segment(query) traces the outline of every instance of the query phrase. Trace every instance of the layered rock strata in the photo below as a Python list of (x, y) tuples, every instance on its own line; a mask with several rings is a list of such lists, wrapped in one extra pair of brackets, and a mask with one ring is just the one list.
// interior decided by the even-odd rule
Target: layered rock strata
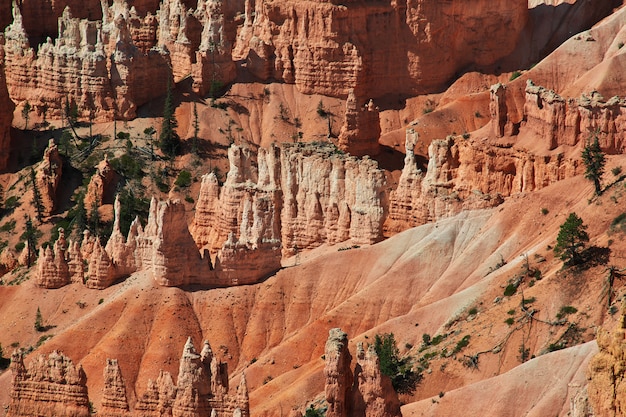
[(577, 98), (565, 99), (552, 91), (535, 85), (529, 79), (526, 89), (526, 101), (524, 107), (525, 121), (524, 128), (548, 139), (550, 150), (562, 145), (574, 146), (580, 142), (584, 143), (596, 136), (603, 151), (611, 154), (622, 153), (626, 150), (626, 99), (615, 96), (607, 100), (595, 91)]
[[(515, 124), (507, 111), (505, 86), (498, 84), (491, 87), (491, 124), (488, 137), (478, 138), (473, 134), (432, 141), (428, 149), (429, 163), (425, 173), (418, 169), (413, 151), (418, 138), (414, 129), (407, 130), (405, 163), (397, 189), (391, 193), (389, 215), (385, 228), (389, 232), (398, 232), (409, 226), (416, 226), (469, 209), (489, 207), (499, 204), (503, 198), (518, 193), (538, 190), (558, 181), (582, 174), (585, 168), (579, 158), (565, 156), (567, 150), (582, 146), (596, 136), (603, 151), (607, 153), (623, 153), (626, 149), (626, 138), (624, 126), (626, 121), (626, 100), (615, 97), (605, 101), (597, 92), (574, 99), (564, 99), (555, 93), (529, 81), (527, 85), (523, 121)], [(534, 153), (515, 143), (530, 137), (536, 144), (539, 137), (538, 151)]]
[[(36, 50), (31, 46), (28, 34), (24, 29), (22, 13), (17, 5), (13, 6), (14, 20), (5, 31), (5, 42), (3, 47), (8, 89), (12, 99), (17, 102), (28, 100), (38, 113), (47, 112), (53, 117), (65, 117), (66, 109), (75, 106), (81, 117), (118, 118), (128, 119), (136, 117), (136, 107), (164, 94), (170, 75), (170, 59), (166, 50), (155, 45), (145, 53), (135, 46), (131, 34), (131, 20), (133, 16), (127, 8), (123, 8), (117, 3), (110, 7), (103, 1), (102, 6), (103, 21), (92, 21), (74, 17), (67, 6), (58, 20), (58, 36), (53, 40), (49, 37)], [(139, 34), (143, 33), (140, 25)]]
[(203, 178), (195, 216), (191, 231), (198, 246), (209, 250), (212, 256), (231, 247), (233, 243), (245, 244), (252, 248), (264, 246), (279, 260), (278, 246), (282, 245), (282, 255), (292, 255), (301, 250), (314, 248), (324, 243), (333, 244), (348, 240), (358, 244), (370, 244), (380, 239), (386, 212), (387, 198), (384, 174), (370, 158), (360, 159), (344, 155), (331, 144), (284, 145), (267, 149), (259, 148), (257, 155), (251, 149), (232, 146), (229, 150), (230, 169), (221, 191), (212, 173)]
[(350, 89), (376, 97), (389, 93), (418, 93), (442, 86), (459, 70), (470, 64), (487, 65), (510, 53), (514, 48), (527, 20), (528, 4), (523, 1), (509, 1), (481, 2), (468, 9), (461, 1), (442, 2), (413, 0), (376, 3), (361, 1), (340, 2), (305, 1), (255, 1), (254, 14), (248, 13), (235, 44), (236, 59), (245, 59), (249, 70), (260, 79), (275, 79), (295, 84), (301, 92), (345, 97)]
[(389, 378), (381, 373), (379, 360), (373, 346), (369, 346), (366, 352), (361, 343), (357, 344), (356, 365), (353, 373), (351, 369), (351, 362), (352, 358), (348, 349), (348, 343), (347, 334), (336, 328), (330, 330), (325, 349), (325, 363), (324, 374), (326, 379), (325, 388), (325, 394), (328, 404), (327, 417), (397, 417), (401, 416), (399, 400)]
[[(183, 348), (176, 385), (169, 373), (161, 371), (156, 383), (149, 380), (146, 392), (140, 395), (134, 409), (129, 408), (124, 380), (117, 359), (107, 359), (105, 368), (102, 401), (97, 414), (106, 417), (145, 417), (168, 416), (173, 417), (196, 416), (230, 417), (234, 416), (245, 417), (250, 416), (247, 388), (244, 375), (234, 394), (230, 392), (226, 363), (221, 361), (214, 355), (208, 342), (204, 343), (202, 351), (198, 355), (190, 338)], [(24, 366), (23, 353), (16, 351), (12, 356), (11, 368), (12, 378), (11, 400), (6, 417), (38, 416), (45, 417), (88, 417), (90, 404), (86, 384), (87, 378), (81, 366), (76, 367), (63, 353), (53, 352), (48, 357), (41, 355), (30, 363), (28, 369)]]
[[(101, 117), (133, 118), (136, 113), (136, 107), (165, 92), (167, 78), (172, 75), (178, 80), (192, 75), (194, 89), (203, 95), (212, 93), (234, 80), (238, 71), (234, 62), (241, 63), (240, 68), (263, 80), (275, 80), (296, 85), (301, 92), (343, 97), (353, 88), (359, 97), (365, 92), (374, 97), (390, 94), (414, 94), (441, 88), (460, 70), (472, 65), (489, 65), (513, 51), (527, 18), (527, 3), (520, 0), (483, 2), (468, 9), (461, 0), (449, 2), (394, 1), (386, 4), (357, 1), (346, 3), (290, 0), (281, 2), (270, 0), (226, 2), (215, 0), (188, 1), (180, 0), (121, 2), (65, 0), (37, 6), (36, 1), (30, 0), (13, 5), (14, 20), (5, 33), (5, 47), (9, 90), (16, 103), (27, 99), (40, 111), (48, 104), (52, 113), (61, 116), (65, 96), (81, 110), (93, 110)], [(80, 11), (80, 16), (72, 17), (68, 10)]]
[(23, 353), (16, 351), (11, 358), (12, 384), (10, 396), (10, 401), (7, 412), (7, 417), (30, 417), (34, 416), (49, 417), (90, 417), (88, 393), (86, 383), (86, 376), (81, 366), (75, 366), (71, 360), (59, 352), (53, 352), (49, 356), (41, 355), (31, 361), (27, 369), (24, 365)]

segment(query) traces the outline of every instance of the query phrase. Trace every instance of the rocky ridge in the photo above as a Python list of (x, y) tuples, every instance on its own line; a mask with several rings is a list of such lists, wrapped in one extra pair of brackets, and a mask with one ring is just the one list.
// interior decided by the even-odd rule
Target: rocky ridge
[[(471, 16), (455, 4), (443, 5), (433, 2), (423, 7), (407, 2), (393, 2), (388, 5), (372, 5), (357, 1), (347, 6), (323, 2), (298, 2), (248, 1), (225, 5), (215, 0), (200, 0), (192, 8), (181, 0), (165, 0), (158, 6), (152, 2), (92, 1), (84, 2), (66, 1), (39, 7), (33, 1), (13, 3), (13, 22), (6, 28), (3, 58), (11, 98), (18, 103), (28, 100), (40, 114), (49, 111), (52, 117), (62, 118), (65, 107), (75, 105), (83, 117), (133, 119), (138, 107), (165, 93), (168, 78), (179, 80), (191, 75), (194, 89), (202, 95), (214, 94), (245, 70), (262, 80), (274, 79), (296, 85), (301, 92), (346, 97), (351, 89), (377, 97), (391, 93), (405, 93), (440, 88), (460, 69), (470, 64), (489, 65), (512, 51), (527, 19), (527, 5), (524, 1), (487, 3), (476, 7)], [(465, 39), (463, 47), (444, 49), (439, 45), (456, 45), (455, 39)], [(506, 28), (506, 36), (493, 36), (496, 28)], [(407, 62), (402, 71), (390, 62)], [(413, 54), (415, 42), (419, 44), (419, 54)], [(388, 48), (388, 39), (393, 39), (394, 47)], [(51, 16), (58, 16), (58, 25), (52, 21)], [(236, 60), (245, 63), (237, 69)], [(439, 30), (451, 26), (456, 30)], [(81, 14), (73, 16), (74, 9)]]
[[(180, 417), (191, 415), (209, 415), (216, 417), (249, 416), (249, 408), (246, 382), (243, 376), (235, 394), (230, 394), (226, 364), (219, 361), (206, 340), (200, 355), (196, 352), (190, 337), (183, 349), (176, 386), (168, 372), (161, 372), (155, 384), (149, 380), (147, 390), (140, 398), (132, 411), (127, 400), (125, 383), (117, 360), (108, 358), (105, 366), (102, 402), (98, 414), (107, 417), (127, 417), (162, 416)], [(23, 352), (17, 351), (12, 356), (11, 369), (13, 376), (10, 402), (7, 417), (34, 416), (86, 417), (91, 415), (86, 383), (87, 378), (81, 366), (75, 366), (72, 361), (61, 353), (55, 351), (48, 356), (41, 355), (30, 363), (27, 370), (24, 365)]]
[(27, 369), (24, 364), (22, 352), (17, 351), (12, 354), (11, 361), (12, 382), (11, 393), (11, 401), (8, 408), (7, 417), (33, 416), (34, 415), (48, 417), (86, 417), (90, 415), (88, 394), (86, 383), (86, 376), (81, 366), (75, 366), (71, 360), (59, 352), (53, 352), (47, 357), (41, 354), (29, 364)]
[[(565, 99), (554, 92), (527, 81), (523, 118), (521, 122), (515, 122), (507, 107), (507, 86), (495, 84), (491, 89), (490, 113), (491, 121), (487, 128), (473, 133), (432, 141), (428, 148), (429, 161), (426, 173), (418, 169), (414, 149), (418, 142), (418, 134), (410, 127), (406, 134), (406, 153), (404, 166), (397, 189), (391, 192), (389, 214), (385, 227), (386, 232), (396, 232), (465, 210), (489, 207), (500, 204), (503, 198), (514, 194), (538, 190), (558, 181), (581, 174), (584, 168), (578, 156), (573, 156), (571, 151), (582, 148), (592, 137), (597, 137), (603, 151), (609, 154), (622, 154), (626, 148), (623, 129), (626, 100), (616, 97), (606, 100), (596, 91), (576, 99)], [(534, 150), (527, 149), (528, 140), (533, 140)], [(537, 143), (533, 138), (542, 138)]]

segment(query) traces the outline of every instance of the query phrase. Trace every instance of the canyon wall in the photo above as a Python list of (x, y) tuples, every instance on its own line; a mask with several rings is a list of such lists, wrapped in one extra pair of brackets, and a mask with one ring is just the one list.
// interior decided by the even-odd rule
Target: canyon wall
[(379, 97), (389, 93), (413, 94), (440, 89), (460, 70), (472, 64), (488, 65), (511, 52), (527, 19), (527, 4), (522, 0), (485, 2), (467, 7), (466, 0), (444, 3), (419, 0), (394, 1), (388, 4), (354, 1), (345, 4), (317, 1), (241, 1), (225, 3), (215, 0), (186, 1), (180, 0), (122, 2), (65, 0), (51, 3), (28, 0), (13, 4), (13, 22), (5, 28), (3, 53), (10, 96), (17, 103), (28, 100), (38, 113), (49, 112), (51, 117), (62, 117), (66, 106), (76, 106), (81, 117), (133, 119), (138, 107), (165, 93), (168, 78), (179, 80), (191, 76), (194, 89), (202, 95), (214, 95), (236, 79), (238, 73), (248, 72), (264, 81), (273, 80), (295, 84), (301, 92), (344, 97), (353, 89), (357, 96)]
[[(107, 359), (105, 369), (102, 402), (97, 414), (106, 417), (191, 416), (233, 417), (249, 417), (248, 393), (244, 374), (234, 393), (230, 393), (227, 366), (213, 354), (210, 344), (205, 341), (201, 353), (197, 353), (190, 337), (183, 348), (176, 385), (169, 373), (161, 371), (156, 383), (149, 381), (147, 391), (141, 394), (133, 411), (128, 404), (124, 380), (117, 359)], [(71, 360), (59, 352), (37, 356), (26, 369), (24, 362), (24, 353), (16, 350), (11, 357), (12, 384), (7, 417), (87, 417), (92, 414), (86, 385), (87, 377), (81, 366), (75, 366)]]
[[(387, 213), (388, 200), (385, 176), (374, 161), (366, 157), (361, 159), (344, 154), (331, 144), (285, 144), (255, 151), (248, 147), (231, 146), (229, 153), (230, 169), (225, 182), (221, 188), (214, 173), (203, 176), (193, 222), (188, 228), (184, 205), (179, 200), (159, 202), (152, 199), (145, 228), (135, 219), (126, 237), (120, 230), (120, 201), (115, 199), (113, 231), (105, 245), (86, 231), (81, 243), (71, 240), (66, 243), (63, 231), (52, 248), (41, 249), (37, 269), (36, 281), (40, 287), (57, 288), (72, 282), (84, 282), (88, 288), (102, 289), (137, 271), (146, 270), (159, 285), (174, 286), (194, 284), (217, 286), (251, 284), (280, 269), (282, 258), (325, 244), (335, 244), (346, 241), (356, 245), (374, 243), (382, 238), (382, 226)], [(90, 182), (88, 195), (95, 199), (104, 198), (105, 181), (111, 174), (110, 167), (105, 159)]]
[(266, 1), (255, 1), (254, 14), (246, 1), (245, 20), (238, 34), (234, 58), (246, 60), (248, 70), (261, 79), (275, 79), (295, 84), (301, 92), (345, 97), (350, 89), (376, 97), (391, 93), (415, 94), (440, 88), (450, 80), (457, 71), (471, 64), (486, 65), (494, 62), (512, 51), (527, 20), (528, 4), (524, 1), (507, 2), (503, 1), (471, 3), (464, 1), (443, 2), (415, 0), (380, 2), (351, 1), (347, 2), (325, 1)]
[[(0, 64), (0, 146), (0, 172), (6, 168), (9, 161), (10, 151), (10, 130), (13, 118), (13, 111), (15, 106), (8, 93), (6, 82), (5, 70), (2, 64)], [(0, 51), (3, 49), (0, 45)]]
[[(388, 219), (385, 225), (386, 232), (393, 233), (466, 210), (494, 206), (510, 195), (537, 190), (564, 179), (582, 174), (585, 170), (580, 155), (583, 145), (596, 136), (604, 153), (619, 154), (626, 152), (626, 100), (616, 97), (606, 100), (595, 91), (576, 99), (565, 99), (554, 92), (533, 84), (530, 80), (526, 87), (522, 122), (514, 122), (516, 115), (508, 115), (506, 101), (506, 86), (499, 84), (492, 87), (490, 108), (491, 120), (489, 129), (470, 134), (432, 141), (428, 149), (429, 162), (426, 173), (418, 170), (413, 150), (418, 140), (417, 132), (407, 129), (405, 163), (397, 189), (391, 193)], [(534, 150), (528, 150), (528, 143), (533, 143)], [(487, 136), (480, 136), (487, 131)]]
[(220, 189), (212, 173), (203, 179), (191, 233), (199, 247), (208, 249), (213, 256), (228, 241), (243, 242), (253, 247), (258, 244), (276, 242), (282, 245), (282, 256), (289, 256), (306, 249), (311, 249), (325, 243), (333, 244), (348, 240), (356, 244), (369, 244), (381, 239), (382, 224), (386, 215), (387, 198), (384, 175), (375, 162), (367, 157), (360, 159), (345, 155), (331, 144), (316, 143), (273, 146), (268, 149), (260, 148), (257, 154), (248, 148), (230, 147), (229, 152), (230, 169), (225, 183)]

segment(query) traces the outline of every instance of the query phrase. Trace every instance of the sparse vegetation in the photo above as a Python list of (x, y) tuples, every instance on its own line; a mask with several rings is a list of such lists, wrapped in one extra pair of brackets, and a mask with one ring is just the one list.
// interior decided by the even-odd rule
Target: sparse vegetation
[(43, 324), (43, 318), (39, 306), (37, 309), (36, 316), (34, 324), (34, 329), (38, 332), (42, 332), (46, 331), (46, 327)]
[(512, 81), (520, 77), (523, 74), (520, 71), (516, 70), (511, 75), (509, 79), (509, 81)]
[(622, 168), (621, 166), (617, 166), (613, 168), (612, 167), (611, 171), (613, 175), (617, 177), (618, 176), (622, 173)]
[(588, 142), (582, 152), (582, 159), (586, 168), (585, 173), (585, 177), (594, 183), (595, 191), (596, 195), (600, 195), (602, 192), (601, 184), (600, 182), (603, 174), (606, 161), (604, 154), (600, 147), (597, 135), (595, 135), (592, 141)]
[(554, 253), (564, 261), (565, 265), (576, 265), (582, 262), (581, 252), (585, 249), (585, 243), (589, 241), (589, 237), (586, 231), (587, 226), (584, 224), (582, 219), (574, 213), (570, 213), (565, 222), (561, 225), (559, 233), (557, 237), (557, 243), (554, 249)]
[(183, 170), (181, 170), (174, 184), (179, 187), (184, 188), (189, 187), (191, 184), (191, 174), (189, 171)]
[(170, 81), (168, 79), (168, 84), (167, 93), (164, 106), (162, 126), (159, 138), (159, 146), (162, 152), (169, 157), (172, 158), (178, 154), (180, 146), (180, 138), (176, 130), (177, 126), (177, 121), (174, 114), (173, 92), (173, 88)]
[(567, 305), (569, 306), (562, 306), (556, 316), (559, 320), (567, 316), (568, 315), (576, 313), (578, 311), (575, 307), (571, 306)]
[(414, 392), (417, 385), (421, 378), (421, 374), (414, 372), (412, 368), (412, 361), (410, 356), (400, 357), (393, 332), (388, 334), (376, 335), (374, 347), (379, 358), (381, 372), (391, 378), (392, 384), (397, 393), (409, 394)]

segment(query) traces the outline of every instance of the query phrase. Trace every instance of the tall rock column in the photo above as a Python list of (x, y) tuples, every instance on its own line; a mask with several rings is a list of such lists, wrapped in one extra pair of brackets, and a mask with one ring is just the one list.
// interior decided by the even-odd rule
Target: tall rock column
[(400, 402), (389, 377), (381, 373), (379, 358), (372, 344), (365, 351), (361, 342), (357, 346), (355, 374), (355, 385), (353, 388), (353, 416), (374, 417), (401, 417)]
[(129, 409), (124, 381), (118, 363), (117, 359), (107, 359), (107, 363), (104, 372), (104, 385), (101, 406), (98, 411), (98, 417), (130, 417)]
[(505, 128), (508, 117), (507, 118), (506, 92), (506, 86), (500, 83), (491, 86), (490, 91), (490, 112), (492, 128), (492, 134), (498, 138), (503, 137), (505, 133)]
[(354, 89), (350, 89), (346, 103), (345, 119), (338, 138), (338, 147), (343, 151), (356, 156), (371, 155), (375, 155), (380, 152), (380, 148), (378, 140), (381, 133), (379, 111), (371, 99), (366, 104), (361, 106), (355, 94)]
[(350, 394), (353, 376), (350, 365), (352, 359), (348, 349), (348, 341), (347, 334), (338, 328), (334, 328), (329, 331), (329, 337), (326, 343), (325, 350), (325, 360), (324, 375), (326, 379), (325, 390), (326, 400), (329, 406), (325, 417), (347, 417), (352, 416), (350, 405)]
[(236, 76), (236, 68), (232, 58), (232, 44), (226, 35), (224, 27), (225, 23), (221, 0), (206, 0), (205, 9), (205, 23), (201, 37), (202, 41), (196, 55), (196, 62), (192, 66), (193, 89), (201, 95), (209, 94), (213, 95), (225, 85), (233, 81)]
[[(3, 64), (0, 64), (0, 172), (7, 168), (7, 164), (9, 160), (10, 152), (10, 129), (13, 117), (13, 111), (15, 107), (9, 96), (6, 83), (5, 69)], [(2, 45), (0, 45), (0, 57), (4, 54)]]

